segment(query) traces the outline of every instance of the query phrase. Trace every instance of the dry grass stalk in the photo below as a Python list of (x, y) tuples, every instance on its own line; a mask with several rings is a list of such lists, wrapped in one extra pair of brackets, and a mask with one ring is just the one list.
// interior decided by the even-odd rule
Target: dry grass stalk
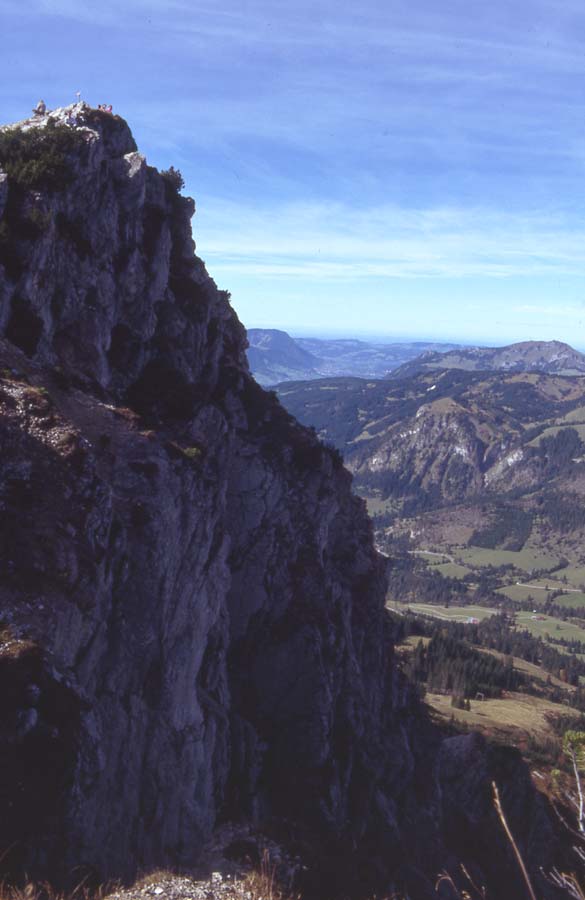
[(0, 900), (103, 900), (112, 889), (117, 886), (111, 883), (89, 888), (87, 884), (89, 876), (85, 876), (70, 892), (65, 893), (57, 891), (50, 883), (46, 882), (39, 883), (29, 882), (21, 886), (13, 885), (0, 881)]
[(504, 812), (495, 780), (492, 784), (494, 799), (494, 804), (499, 817), (509, 841), (513, 849), (524, 879), (531, 900), (537, 900), (535, 893), (532, 886), (528, 872), (508, 824)]
[(275, 865), (271, 862), (269, 852), (265, 849), (263, 855), (260, 869), (252, 872), (245, 876), (243, 882), (246, 891), (251, 894), (251, 900), (300, 900), (300, 897), (293, 897), (285, 893), (281, 887), (277, 884), (277, 870)]
[(443, 882), (449, 884), (460, 900), (486, 900), (487, 895), (485, 887), (478, 887), (472, 878), (465, 866), (461, 863), (460, 867), (461, 871), (473, 893), (463, 887), (461, 888), (457, 887), (450, 874), (446, 872), (441, 873), (435, 885), (435, 892)]
[(555, 868), (545, 876), (554, 885), (566, 891), (568, 895), (576, 900), (585, 900), (585, 895), (575, 876), (571, 874), (560, 872)]

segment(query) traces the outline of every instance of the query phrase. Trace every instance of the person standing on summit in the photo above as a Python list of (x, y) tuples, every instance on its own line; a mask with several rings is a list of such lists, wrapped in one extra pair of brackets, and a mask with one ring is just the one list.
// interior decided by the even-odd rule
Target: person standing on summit
[(41, 99), (37, 104), (37, 106), (33, 109), (33, 113), (40, 116), (45, 114), (46, 110), (46, 106), (45, 101)]

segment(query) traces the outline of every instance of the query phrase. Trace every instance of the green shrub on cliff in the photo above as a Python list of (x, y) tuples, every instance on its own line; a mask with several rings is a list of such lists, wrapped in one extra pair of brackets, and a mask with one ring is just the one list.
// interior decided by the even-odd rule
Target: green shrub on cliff
[(14, 127), (0, 133), (0, 168), (16, 183), (24, 188), (58, 190), (64, 188), (71, 182), (73, 175), (68, 156), (83, 144), (83, 138), (80, 133), (64, 125), (57, 125), (51, 119), (45, 128), (32, 128), (26, 131)]
[(179, 193), (184, 188), (185, 184), (183, 177), (180, 171), (172, 166), (166, 170), (162, 170), (160, 173), (166, 184), (168, 184), (175, 193)]

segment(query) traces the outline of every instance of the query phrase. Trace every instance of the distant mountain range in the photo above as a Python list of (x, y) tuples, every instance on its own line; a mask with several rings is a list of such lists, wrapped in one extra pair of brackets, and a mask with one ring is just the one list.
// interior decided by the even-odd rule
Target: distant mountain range
[[(533, 522), (532, 543), (571, 556), (585, 541), (585, 377), (555, 373), (585, 368), (582, 355), (562, 343), (526, 343), (483, 352), (481, 365), (506, 366), (505, 371), (472, 371), (461, 368), (424, 370), (415, 375), (381, 380), (341, 378), (282, 384), (277, 388), (282, 402), (303, 424), (314, 426), (321, 438), (336, 445), (344, 454), (346, 466), (354, 473), (356, 489), (368, 499), (381, 527), (398, 516), (413, 533), (420, 533), (431, 512), (444, 509), (444, 529), (469, 523), (469, 534), (499, 519), (503, 502), (511, 521)], [(473, 362), (478, 357), (457, 351), (456, 359)], [(551, 372), (534, 371), (549, 365)], [(442, 354), (442, 359), (453, 358), (455, 354)], [(517, 542), (516, 531), (509, 539)], [(509, 536), (503, 535), (504, 549)]]
[(585, 374), (585, 355), (566, 344), (558, 341), (526, 341), (498, 348), (470, 347), (458, 347), (447, 352), (426, 351), (416, 358), (407, 362), (392, 372), (389, 377), (396, 378), (408, 377), (428, 371), (451, 369), (461, 369), (469, 371), (504, 371), (508, 372), (539, 371), (552, 374), (573, 375)]
[(248, 361), (253, 375), (260, 384), (267, 386), (283, 381), (294, 380), (308, 380), (320, 377), (319, 360), (310, 352), (305, 349), (286, 332), (274, 329), (249, 329), (247, 333), (249, 345), (247, 351)]
[(247, 352), (251, 370), (257, 381), (266, 387), (285, 381), (309, 380), (322, 377), (343, 376), (352, 376), (368, 378), (383, 378), (391, 371), (425, 353), (432, 354), (439, 350), (446, 351), (458, 349), (458, 345), (438, 342), (373, 343), (352, 339), (293, 338), (286, 332), (274, 329), (248, 329), (249, 348)]
[(537, 371), (565, 375), (585, 374), (585, 355), (562, 342), (521, 342), (498, 348), (473, 347), (429, 342), (373, 343), (355, 339), (292, 338), (287, 332), (275, 329), (248, 329), (248, 359), (253, 375), (260, 384), (269, 386), (288, 381), (302, 381), (328, 377), (403, 378), (429, 371), (452, 369), (471, 371), (504, 371), (508, 372)]

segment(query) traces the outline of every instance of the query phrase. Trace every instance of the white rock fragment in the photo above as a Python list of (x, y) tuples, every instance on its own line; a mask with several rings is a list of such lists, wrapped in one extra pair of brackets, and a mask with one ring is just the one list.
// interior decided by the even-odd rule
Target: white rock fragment
[(145, 156), (137, 151), (125, 154), (124, 159), (128, 167), (127, 172), (128, 178), (133, 178), (138, 173), (144, 170), (145, 164)]

